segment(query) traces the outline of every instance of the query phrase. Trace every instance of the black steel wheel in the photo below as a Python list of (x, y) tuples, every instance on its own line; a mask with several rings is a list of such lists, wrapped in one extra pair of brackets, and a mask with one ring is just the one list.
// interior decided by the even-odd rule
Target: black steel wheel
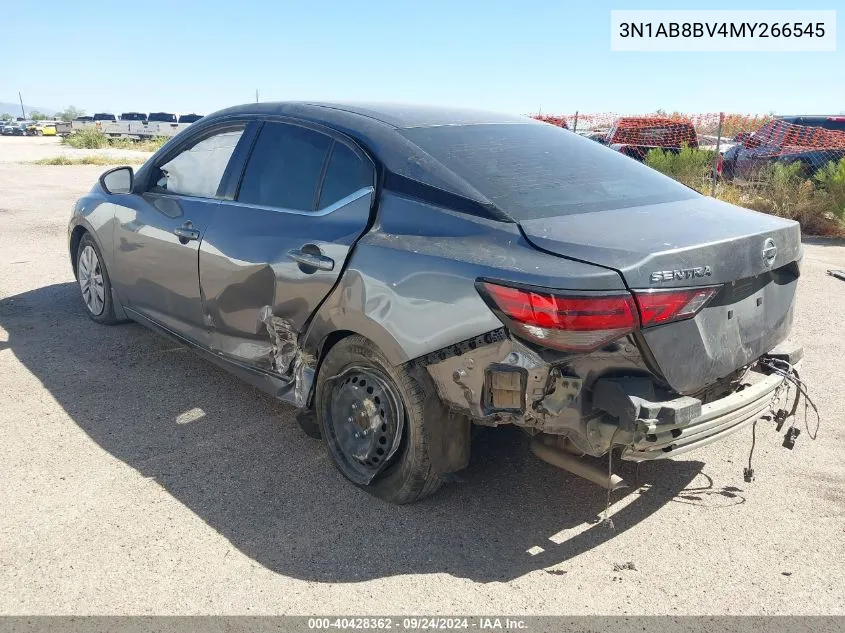
[(404, 413), (399, 396), (395, 392), (388, 379), (372, 368), (353, 365), (331, 381), (329, 392), (327, 438), (332, 442), (344, 465), (345, 475), (355, 483), (366, 485), (387, 466), (399, 446), (404, 422)]
[(433, 386), (422, 384), (403, 367), (392, 366), (376, 346), (364, 337), (354, 335), (341, 340), (328, 352), (319, 369), (315, 394), (315, 407), (322, 437), (334, 464), (346, 478), (375, 496), (393, 503), (410, 503), (430, 495), (442, 485), (443, 481), (433, 469), (428, 455), (423, 420), (425, 398), (438, 398)]

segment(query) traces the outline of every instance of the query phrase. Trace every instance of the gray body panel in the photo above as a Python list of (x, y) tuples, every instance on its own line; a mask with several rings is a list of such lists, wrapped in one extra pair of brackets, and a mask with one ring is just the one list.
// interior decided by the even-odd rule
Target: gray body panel
[(580, 290), (623, 290), (624, 286), (618, 274), (607, 269), (545, 254), (532, 247), (514, 225), (487, 221), (422, 202), (383, 192), (377, 222), (358, 243), (342, 281), (315, 316), (308, 341), (316, 346), (333, 331), (346, 330), (357, 332), (375, 341), (393, 363), (398, 364), (501, 327), (501, 323), (483, 301), (474, 286), (478, 278), (497, 279), (543, 287)]
[(644, 329), (642, 335), (667, 381), (677, 392), (684, 394), (693, 393), (753, 361), (786, 339), (792, 326), (797, 280), (797, 270), (787, 266), (730, 284), (692, 319)]
[[(130, 317), (190, 345), (265, 391), (299, 406), (308, 406), (313, 379), (330, 343), (351, 332), (368, 337), (394, 365), (409, 363), (429, 374), (444, 405), (480, 424), (509, 423), (569, 437), (582, 451), (599, 456), (608, 450), (613, 436), (601, 430), (603, 405), (592, 400), (591, 389), (602, 377), (623, 375), (647, 381), (658, 394), (651, 399), (703, 391), (755, 361), (786, 337), (791, 321), (800, 246), (797, 224), (696, 196), (684, 201), (516, 222), (395, 130), (400, 127), (459, 124), (545, 125), (517, 117), (476, 112), (393, 106), (286, 103), (243, 106), (204, 117), (158, 151), (138, 173), (132, 194), (111, 195), (98, 185), (78, 203), (70, 223), (71, 251), (82, 229), (93, 234), (102, 251), (114, 288), (115, 304)], [(322, 212), (305, 213), (233, 202), (252, 144), (244, 140), (235, 151), (215, 200), (148, 193), (152, 169), (197, 138), (234, 121), (249, 123), (245, 139), (267, 121), (286, 122), (323, 131), (372, 159), (376, 183)], [(476, 289), (479, 280), (557, 291), (626, 293), (631, 289), (738, 283), (725, 291), (694, 318), (627, 334), (590, 354), (567, 353), (524, 343), (510, 334)], [(492, 368), (515, 374), (523, 381), (516, 409), (507, 412), (490, 406)], [(653, 271), (711, 266), (706, 277), (652, 283)], [(334, 262), (330, 269), (311, 269), (290, 258), (289, 251), (308, 247)], [(198, 239), (183, 244), (172, 231), (189, 219), (199, 232)], [(760, 255), (764, 239), (774, 239), (779, 253), (768, 264)]]
[[(529, 240), (544, 250), (606, 266), (620, 272), (630, 288), (671, 287), (719, 284), (752, 277), (797, 260), (800, 256), (800, 230), (797, 222), (748, 210), (703, 196), (689, 200), (639, 207), (520, 222)], [(651, 273), (659, 271), (688, 269), (705, 266), (712, 268), (712, 274), (700, 277), (673, 279), (656, 283), (651, 280)], [(761, 254), (766, 238), (773, 238), (778, 250), (775, 261), (766, 264)]]
[[(282, 373), (288, 370), (272, 351), (275, 341), (269, 339), (265, 311), (268, 307), (278, 326), (284, 326), (296, 335), (337, 282), (351, 247), (367, 226), (373, 194), (371, 187), (360, 192), (327, 214), (307, 215), (277, 209), (230, 203), (219, 207), (214, 221), (203, 239), (199, 254), (199, 274), (204, 303), (205, 322), (210, 335), (210, 347), (213, 352)], [(333, 270), (313, 270), (305, 268), (289, 257), (289, 252), (307, 245), (334, 261)]]
[(173, 230), (190, 220), (203, 236), (219, 206), (219, 201), (177, 196), (146, 193), (131, 197), (130, 204), (114, 205), (114, 246), (113, 283), (124, 306), (141, 313), (174, 331), (180, 332), (204, 346), (209, 342), (200, 292), (199, 278), (196, 268), (200, 239), (182, 245)]

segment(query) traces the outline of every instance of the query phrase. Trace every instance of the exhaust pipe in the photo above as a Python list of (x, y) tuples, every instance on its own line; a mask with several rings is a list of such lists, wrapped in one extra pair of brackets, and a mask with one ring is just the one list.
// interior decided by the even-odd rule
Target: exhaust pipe
[(568, 471), (611, 491), (627, 487), (627, 483), (619, 476), (615, 474), (610, 475), (587, 462), (582, 458), (541, 441), (543, 436), (537, 436), (531, 441), (530, 448), (535, 455), (542, 460), (552, 465)]

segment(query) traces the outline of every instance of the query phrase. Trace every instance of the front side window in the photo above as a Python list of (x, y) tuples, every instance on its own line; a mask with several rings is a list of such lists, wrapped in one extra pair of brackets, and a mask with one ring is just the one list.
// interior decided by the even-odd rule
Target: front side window
[(332, 139), (324, 134), (298, 126), (279, 123), (265, 123), (246, 166), (237, 200), (244, 203), (288, 209), (310, 211), (315, 210), (317, 201), (317, 189)]
[(207, 198), (212, 198), (216, 196), (228, 163), (243, 132), (243, 128), (230, 130), (205, 138), (159, 167), (156, 183), (157, 189), (176, 194)]

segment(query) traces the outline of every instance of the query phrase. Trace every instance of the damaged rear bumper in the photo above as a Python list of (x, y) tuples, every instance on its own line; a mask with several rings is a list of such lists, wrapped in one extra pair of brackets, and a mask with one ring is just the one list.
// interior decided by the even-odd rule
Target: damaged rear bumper
[[(713, 402), (704, 405), (692, 398), (681, 398), (690, 409), (698, 414), (687, 421), (661, 420), (659, 415), (654, 418), (646, 417), (637, 419), (633, 435), (623, 450), (621, 458), (633, 461), (651, 460), (672, 457), (714, 442), (749, 425), (769, 410), (778, 389), (784, 382), (784, 378), (777, 374), (766, 375), (751, 371), (751, 378), (756, 381), (739, 391)], [(648, 403), (664, 411), (668, 403)], [(654, 411), (647, 406), (642, 411)], [(691, 399), (695, 403), (687, 403)]]
[[(672, 457), (716, 441), (752, 423), (769, 410), (785, 379), (756, 362), (737, 384), (723, 387), (726, 395), (705, 403), (701, 399), (674, 394), (658, 387), (635, 348), (621, 343), (604, 357), (599, 353), (556, 361), (545, 358), (500, 330), (451, 347), (418, 360), (428, 371), (435, 383), (441, 400), (451, 409), (460, 411), (477, 424), (487, 425), (514, 424), (532, 432), (565, 437), (577, 452), (595, 456), (604, 455), (614, 447), (622, 448), (622, 459), (638, 461)], [(792, 364), (800, 360), (801, 348), (779, 349), (761, 358), (782, 358)]]

